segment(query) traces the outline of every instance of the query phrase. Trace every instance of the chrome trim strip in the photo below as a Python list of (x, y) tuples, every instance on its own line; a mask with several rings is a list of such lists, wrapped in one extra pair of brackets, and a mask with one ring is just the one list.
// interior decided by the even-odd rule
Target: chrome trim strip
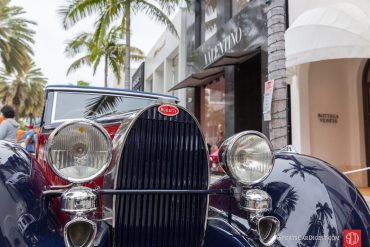
[(298, 153), (294, 147), (293, 145), (288, 145), (284, 147), (277, 152), (277, 153), (284, 152), (294, 153)]
[(51, 116), (50, 123), (54, 123), (53, 122), (55, 118), (56, 106), (58, 94), (58, 92), (55, 92), (54, 95), (53, 99), (52, 112)]
[(229, 189), (221, 189), (201, 190), (127, 190), (107, 189), (100, 189), (102, 190), (97, 190), (97, 193), (102, 194), (109, 195), (113, 195), (134, 194), (199, 194), (218, 195), (228, 195), (232, 196), (233, 195), (233, 191)]
[(368, 168), (364, 168), (353, 170), (347, 171), (342, 173), (344, 174), (347, 175), (345, 174), (350, 174), (355, 173), (362, 172), (370, 170), (370, 167), (366, 167)]

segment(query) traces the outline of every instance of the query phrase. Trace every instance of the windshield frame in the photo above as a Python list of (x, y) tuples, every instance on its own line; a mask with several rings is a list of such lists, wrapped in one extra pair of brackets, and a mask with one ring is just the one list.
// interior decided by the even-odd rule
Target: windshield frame
[[(52, 101), (52, 106), (51, 113), (49, 121), (50, 124), (57, 124), (62, 123), (66, 121), (70, 121), (78, 119), (85, 118), (86, 117), (76, 118), (55, 119), (57, 103), (58, 98), (58, 94), (73, 94), (80, 95), (82, 94), (87, 95), (108, 96), (139, 99), (148, 100), (153, 100), (152, 104), (155, 104), (158, 100), (158, 98), (154, 97), (143, 97), (124, 94), (105, 93), (93, 92), (70, 91), (55, 91), (52, 93), (54, 93)], [(117, 112), (120, 113), (125, 113), (123, 112)]]

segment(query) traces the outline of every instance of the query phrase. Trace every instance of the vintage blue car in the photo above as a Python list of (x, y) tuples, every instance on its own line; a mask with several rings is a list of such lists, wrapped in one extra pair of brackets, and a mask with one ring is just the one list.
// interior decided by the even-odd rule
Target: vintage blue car
[(221, 145), (219, 156), (227, 175), (210, 185), (208, 150), (198, 123), (191, 113), (177, 104), (177, 99), (169, 96), (103, 88), (50, 86), (46, 90), (46, 100), (42, 122), (42, 132), (38, 137), (36, 155), (32, 156), (19, 146), (0, 140), (0, 247), (31, 246), (56, 247), (62, 246), (73, 247), (105, 246), (128, 247), (239, 247), (262, 246), (355, 246), (370, 247), (370, 213), (364, 199), (353, 184), (343, 175), (324, 161), (296, 153), (290, 146), (276, 153), (264, 135), (254, 131), (246, 131), (232, 136)]

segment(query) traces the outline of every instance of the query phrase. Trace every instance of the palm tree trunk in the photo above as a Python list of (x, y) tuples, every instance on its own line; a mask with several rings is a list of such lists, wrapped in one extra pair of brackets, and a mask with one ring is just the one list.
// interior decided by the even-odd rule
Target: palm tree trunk
[[(269, 137), (276, 151), (289, 144), (289, 133), (290, 129), (289, 116), (288, 91), (288, 87), (286, 81), (286, 70), (285, 63), (280, 61), (285, 61), (285, 49), (280, 48), (285, 46), (286, 15), (286, 0), (273, 0), (269, 5), (267, 9), (267, 15), (270, 16), (267, 23), (268, 33), (268, 44), (269, 42), (268, 50), (269, 54), (268, 59), (268, 79), (275, 79), (271, 110), (271, 115), (272, 119), (269, 123)], [(278, 27), (275, 23), (279, 23)]]
[(104, 67), (104, 87), (108, 87), (107, 81), (108, 77), (108, 58), (109, 57), (105, 56)]
[(15, 94), (12, 100), (12, 102), (14, 107), (15, 117), (16, 121), (18, 121), (20, 113), (20, 100), (22, 96), (21, 87), (21, 82), (17, 81), (16, 90)]
[(126, 32), (126, 38), (125, 57), (125, 66), (124, 64), (125, 70), (125, 80), (124, 87), (127, 89), (131, 89), (130, 86), (130, 56), (131, 58), (130, 49), (131, 49), (130, 44), (130, 21), (131, 23), (130, 16), (130, 5), (128, 2), (128, 6), (127, 6), (125, 15), (126, 27), (125, 34)]

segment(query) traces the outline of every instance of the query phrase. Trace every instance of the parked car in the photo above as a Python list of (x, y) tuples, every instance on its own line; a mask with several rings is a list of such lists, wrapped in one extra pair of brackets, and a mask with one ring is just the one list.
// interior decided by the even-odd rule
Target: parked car
[(297, 153), (290, 149), (274, 152), (270, 143), (263, 134), (253, 131), (245, 131), (232, 136), (223, 143), (219, 151), (220, 160), (227, 174), (210, 187), (209, 183), (208, 150), (198, 123), (190, 112), (177, 104), (177, 98), (167, 96), (130, 91), (85, 87), (48, 86), (46, 90), (46, 100), (42, 121), (42, 132), (38, 137), (36, 156), (30, 156), (21, 146), (0, 140), (0, 246), (12, 247), (19, 246), (66, 247), (110, 246), (227, 247), (274, 246), (343, 246), (344, 241), (357, 242), (370, 247), (370, 213), (364, 199), (353, 184), (343, 175), (324, 161)]

